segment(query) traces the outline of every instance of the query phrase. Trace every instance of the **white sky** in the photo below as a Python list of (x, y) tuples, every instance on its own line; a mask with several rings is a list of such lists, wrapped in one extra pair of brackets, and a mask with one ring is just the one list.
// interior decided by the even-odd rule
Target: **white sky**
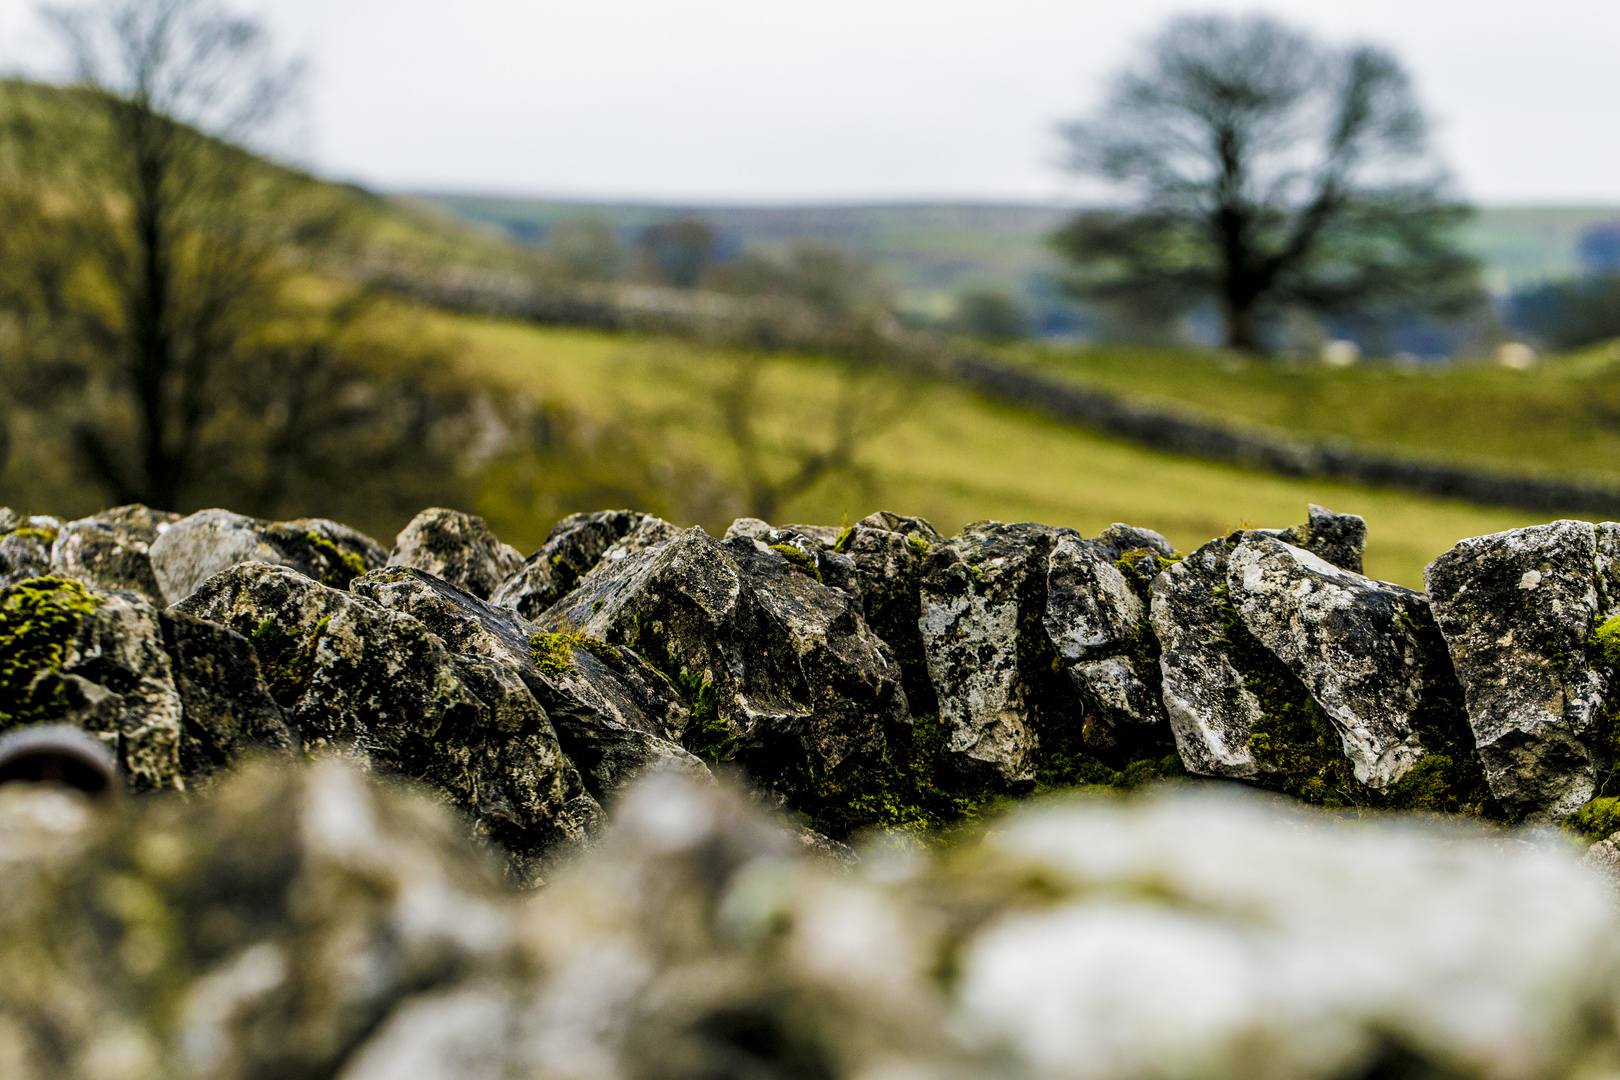
[[(1053, 128), (1097, 101), (1105, 81), (1169, 15), (1186, 11), (1265, 11), (1311, 28), (1329, 41), (1369, 40), (1393, 48), (1407, 65), (1436, 124), (1436, 143), (1468, 196), (1487, 203), (1620, 203), (1620, 4), (1613, 0), (1356, 0), (1272, 0), (1264, 5), (1140, 0), (622, 0), (273, 0), (249, 0), (288, 48), (310, 56), (307, 160), (323, 173), (380, 187), (664, 201), (756, 202), (1074, 198), (1078, 191), (1053, 164), (1061, 150)], [(13, 68), (37, 68), (45, 55), (26, 0), (0, 0), (0, 59)]]

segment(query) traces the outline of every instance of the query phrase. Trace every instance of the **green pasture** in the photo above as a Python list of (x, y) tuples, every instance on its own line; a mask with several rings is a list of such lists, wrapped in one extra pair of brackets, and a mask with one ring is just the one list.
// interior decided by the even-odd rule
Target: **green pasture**
[[(1421, 589), (1423, 566), (1463, 537), (1537, 523), (1542, 516), (1333, 484), (1290, 480), (1152, 453), (1063, 427), (943, 384), (904, 384), (888, 373), (855, 373), (831, 360), (782, 356), (754, 356), (685, 343), (445, 316), (442, 324), (461, 338), (465, 363), (515, 389), (662, 432), (723, 475), (737, 470), (736, 450), (720, 432), (718, 394), (739, 363), (761, 365), (757, 411), (763, 443), (784, 455), (795, 442), (822, 439), (839, 407), (865, 408), (882, 421), (880, 430), (861, 445), (862, 474), (832, 477), (784, 507), (781, 520), (837, 524), (881, 508), (928, 517), (940, 530), (951, 533), (972, 520), (1037, 521), (1072, 527), (1093, 535), (1114, 520), (1158, 529), (1185, 551), (1241, 525), (1280, 527), (1303, 521), (1308, 501), (1366, 517), (1370, 531), (1366, 563), (1370, 575)], [(1256, 385), (1255, 401), (1268, 401), (1289, 384), (1283, 374), (1251, 369), (1229, 375), (1207, 364), (1210, 385), (1245, 376)], [(1150, 377), (1145, 364), (1129, 379), (1116, 371), (1115, 382), (1144, 386)], [(1185, 368), (1172, 365), (1161, 372), (1167, 383)], [(1480, 372), (1481, 385), (1494, 385), (1495, 372)], [(725, 521), (703, 521), (711, 531), (725, 528)], [(1241, 397), (1233, 382), (1225, 393)]]
[(1620, 486), (1620, 342), (1545, 360), (1522, 372), (1480, 361), (1422, 365), (1375, 362), (1337, 369), (1315, 364), (1288, 365), (1205, 351), (1132, 349), (1115, 347), (1057, 348), (1029, 347), (1006, 355), (1054, 376), (1221, 423), (1245, 424), (1310, 440), (1339, 440), (1390, 455), (1516, 474)]

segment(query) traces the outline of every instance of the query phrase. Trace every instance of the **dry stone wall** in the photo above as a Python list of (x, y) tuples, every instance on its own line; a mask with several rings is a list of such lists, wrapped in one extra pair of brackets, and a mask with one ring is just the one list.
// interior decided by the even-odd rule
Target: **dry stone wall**
[(1620, 694), (1610, 690), (1620, 652), (1620, 525), (1565, 521), (1464, 541), (1429, 567), (1425, 594), (1363, 576), (1364, 522), (1314, 506), (1302, 525), (1221, 536), (1184, 556), (1153, 531), (1116, 524), (1095, 538), (1050, 525), (977, 522), (946, 538), (924, 521), (882, 512), (843, 529), (741, 519), (720, 539), (627, 510), (570, 516), (525, 560), (472, 515), (432, 508), (409, 524), (391, 550), (333, 521), (264, 522), (216, 509), (181, 517), (129, 506), (70, 523), (0, 510), (0, 726), (71, 722), (105, 742), (137, 791), (199, 788), (253, 754), (336, 753), (426, 786), (464, 815), (473, 834), (502, 852), (516, 881), (538, 880), (556, 859), (591, 845), (615, 799), (644, 774), (671, 770), (706, 781), (719, 769), (735, 771), (833, 845), (866, 828), (945, 831), (1007, 797), (1072, 786), (1131, 788), (1156, 779), (1195, 777), (1265, 788), (1329, 807), (1439, 810), (1507, 822), (1572, 822), (1599, 835), (1620, 816), (1614, 783)]

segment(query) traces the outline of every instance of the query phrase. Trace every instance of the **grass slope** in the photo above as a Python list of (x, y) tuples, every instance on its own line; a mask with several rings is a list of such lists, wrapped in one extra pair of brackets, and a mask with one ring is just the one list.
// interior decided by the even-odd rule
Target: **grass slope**
[(1313, 440), (1342, 439), (1368, 451), (1510, 473), (1620, 486), (1620, 342), (1545, 361), (1524, 372), (1481, 363), (1417, 366), (1371, 363), (1343, 370), (1314, 365), (1286, 366), (1209, 352), (1111, 348), (1025, 348), (1005, 354), (1049, 375), (1222, 423), (1245, 423)]
[[(903, 401), (900, 414), (864, 446), (865, 482), (845, 477), (824, 482), (783, 508), (779, 520), (823, 523), (853, 520), (879, 508), (926, 516), (943, 531), (953, 532), (971, 520), (1038, 521), (1074, 527), (1091, 536), (1114, 520), (1155, 528), (1185, 551), (1241, 525), (1280, 527), (1303, 521), (1307, 501), (1366, 516), (1370, 530), (1366, 570), (1373, 576), (1421, 589), (1423, 566), (1462, 538), (1540, 522), (1534, 515), (1324, 483), (1293, 481), (1138, 450), (1037, 419), (952, 387), (928, 384), (902, 389), (890, 376), (876, 375), (860, 392), (863, 400)], [(723, 472), (735, 472), (735, 452), (719, 434), (715, 389), (740, 355), (681, 343), (444, 316), (445, 325), (461, 335), (468, 364), (511, 385), (597, 413), (646, 418)], [(844, 388), (845, 370), (832, 361), (781, 356), (761, 359), (762, 432), (777, 447), (824, 430)], [(723, 529), (726, 522), (702, 522), (709, 530)]]

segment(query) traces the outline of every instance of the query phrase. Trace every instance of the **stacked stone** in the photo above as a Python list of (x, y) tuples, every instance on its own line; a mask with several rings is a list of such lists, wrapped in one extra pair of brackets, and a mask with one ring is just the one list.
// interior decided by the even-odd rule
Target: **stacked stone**
[(526, 560), (473, 515), (433, 508), (409, 523), (391, 551), (340, 523), (314, 519), (270, 523), (215, 509), (181, 517), (128, 506), (69, 523), (0, 513), (0, 727), (69, 721), (105, 742), (137, 791), (195, 788), (254, 753), (337, 753), (428, 786), (467, 817), (474, 834), (504, 853), (516, 881), (537, 881), (554, 859), (592, 844), (607, 805), (642, 774), (672, 770), (706, 780), (717, 762), (740, 768), (757, 788), (837, 839), (862, 827), (936, 827), (1003, 796), (1077, 784), (1123, 787), (1184, 774), (1243, 782), (1332, 806), (1449, 810), (1505, 820), (1597, 820), (1616, 753), (1609, 685), (1620, 653), (1619, 525), (1566, 521), (1464, 541), (1429, 567), (1425, 594), (1363, 576), (1364, 522), (1312, 506), (1307, 523), (1285, 530), (1239, 530), (1183, 557), (1158, 533), (1116, 524), (1094, 538), (1051, 525), (978, 522), (947, 539), (922, 520), (881, 512), (843, 529), (739, 519), (721, 539), (628, 510), (569, 516)]

